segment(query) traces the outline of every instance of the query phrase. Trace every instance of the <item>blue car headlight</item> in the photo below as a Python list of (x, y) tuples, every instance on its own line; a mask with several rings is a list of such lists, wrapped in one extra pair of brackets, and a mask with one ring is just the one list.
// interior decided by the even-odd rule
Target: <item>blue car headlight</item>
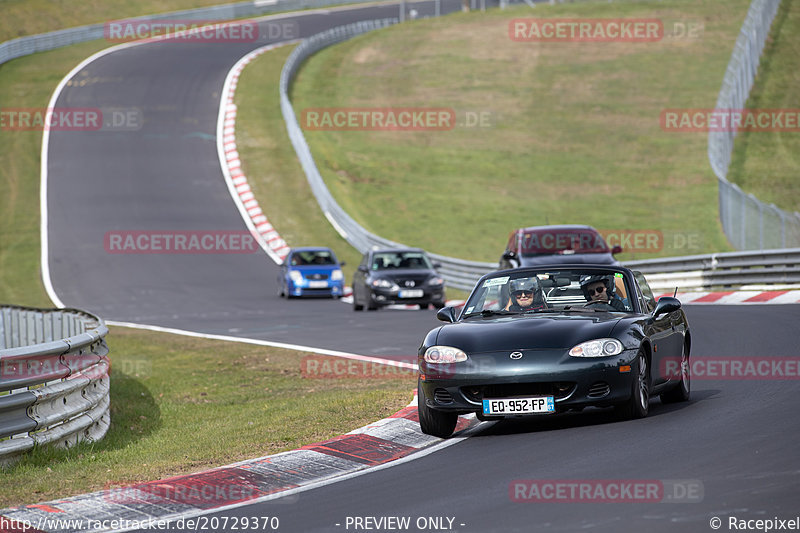
[(335, 281), (339, 281), (344, 279), (343, 272), (339, 269), (335, 269), (334, 271), (333, 269), (331, 276), (331, 280)]
[(289, 270), (289, 276), (292, 281), (296, 284), (301, 284), (304, 280), (303, 276), (300, 272), (295, 270), (291, 270), (290, 272)]
[(611, 338), (602, 338), (580, 343), (569, 350), (569, 355), (575, 357), (604, 357), (617, 355), (623, 351), (622, 343), (619, 340)]

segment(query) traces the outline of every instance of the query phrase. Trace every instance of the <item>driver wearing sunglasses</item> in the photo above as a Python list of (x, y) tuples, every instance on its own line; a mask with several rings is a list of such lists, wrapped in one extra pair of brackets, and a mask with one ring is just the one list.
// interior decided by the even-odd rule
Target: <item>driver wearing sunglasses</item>
[(511, 281), (509, 286), (510, 298), (505, 310), (520, 312), (546, 308), (542, 291), (536, 278), (520, 278)]
[(613, 278), (610, 276), (586, 276), (580, 283), (584, 296), (589, 303), (595, 302), (607, 304), (614, 309), (622, 311), (625, 310), (625, 305), (613, 292)]

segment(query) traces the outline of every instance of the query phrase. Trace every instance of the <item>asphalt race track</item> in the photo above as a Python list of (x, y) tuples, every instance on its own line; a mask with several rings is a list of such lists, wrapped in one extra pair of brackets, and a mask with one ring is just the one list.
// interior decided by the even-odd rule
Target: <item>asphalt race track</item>
[[(583, 531), (713, 531), (708, 521), (719, 516), (728, 532), (727, 519), (790, 519), (800, 514), (800, 418), (796, 413), (798, 381), (694, 379), (691, 403), (667, 406), (654, 399), (648, 419), (619, 422), (597, 409), (545, 419), (515, 420), (481, 426), (479, 432), (456, 445), (409, 462), (277, 500), (223, 511), (218, 516), (278, 516), (281, 532), (346, 531)], [(389, 357), (413, 355), (426, 331), (437, 324), (432, 311), (355, 313), (337, 301), (285, 301), (276, 297), (276, 265), (264, 254), (107, 254), (103, 243), (108, 231), (179, 230), (242, 231), (246, 229), (222, 178), (214, 140), (220, 92), (226, 73), (242, 55), (269, 42), (239, 44), (154, 43), (122, 49), (92, 62), (62, 91), (56, 107), (136, 107), (143, 113), (144, 128), (130, 132), (52, 132), (48, 160), (48, 228), (51, 280), (64, 305), (89, 309), (106, 319), (284, 342)], [(685, 307), (694, 333), (693, 358), (740, 356), (787, 357), (799, 354), (793, 338), (800, 320), (800, 305), (694, 306)], [(652, 503), (516, 502), (509, 490), (514, 480), (604, 480), (614, 482), (660, 481), (664, 486), (663, 501)], [(303, 37), (352, 21), (395, 16), (398, 8), (384, 6), (305, 14), (294, 19)], [(396, 528), (356, 527), (352, 517), (411, 517), (407, 529)], [(430, 517), (448, 517), (441, 522), (416, 522)], [(445, 11), (457, 10), (459, 2), (446, 2)], [(433, 7), (416, 7), (423, 15)]]
[[(263, 40), (256, 43), (187, 43), (163, 42), (125, 48), (104, 56), (89, 64), (64, 88), (55, 107), (140, 109), (145, 124), (139, 131), (51, 132), (48, 165), (49, 254), (52, 285), (64, 305), (93, 311), (105, 319), (276, 341), (366, 354), (400, 356), (414, 355), (424, 332), (437, 324), (432, 311), (402, 317), (416, 333), (409, 344), (405, 329), (396, 326), (396, 311), (353, 314), (339, 302), (281, 302), (277, 297), (277, 267), (262, 251), (250, 254), (108, 254), (104, 246), (106, 232), (137, 231), (248, 231), (222, 178), (215, 140), (220, 95), (226, 74), (244, 54), (273, 41)], [(396, 5), (309, 14), (280, 21), (296, 21), (300, 38), (346, 23), (398, 16)], [(421, 16), (432, 12), (432, 4), (417, 5)], [(442, 11), (451, 11), (461, 4), (443, 1)], [(373, 339), (381, 331), (378, 347)]]
[[(653, 399), (648, 419), (619, 422), (610, 414), (597, 409), (545, 419), (509, 420), (491, 425), (458, 444), (410, 462), (278, 500), (223, 511), (207, 517), (278, 516), (283, 533), (361, 531), (369, 529), (346, 527), (348, 517), (411, 517), (411, 526), (405, 531), (435, 531), (414, 524), (429, 517), (452, 517), (454, 532), (573, 532), (586, 530), (612, 533), (632, 531), (665, 532), (708, 532), (711, 518), (718, 517), (727, 525), (730, 516), (748, 520), (769, 518), (790, 519), (797, 515), (800, 490), (800, 423), (796, 414), (797, 380), (711, 380), (694, 378), (690, 403), (665, 405)], [(690, 306), (685, 308), (695, 335), (693, 357), (750, 356), (797, 356), (788, 334), (800, 320), (800, 307), (779, 306)], [(665, 488), (658, 503), (608, 503), (513, 501), (508, 490), (514, 480), (600, 480), (613, 482), (660, 481)]]

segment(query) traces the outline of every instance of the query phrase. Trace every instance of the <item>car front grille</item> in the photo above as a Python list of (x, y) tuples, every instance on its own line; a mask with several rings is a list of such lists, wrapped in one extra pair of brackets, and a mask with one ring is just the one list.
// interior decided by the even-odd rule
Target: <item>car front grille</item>
[(453, 399), (450, 393), (446, 390), (442, 388), (438, 388), (434, 390), (434, 399), (437, 403), (444, 404), (448, 404), (453, 402)]
[(589, 391), (587, 395), (592, 398), (600, 398), (605, 396), (610, 393), (610, 387), (608, 383), (602, 382), (596, 382), (590, 386)]
[(474, 386), (462, 387), (461, 391), (465, 397), (472, 401), (479, 402), (486, 398), (504, 398), (521, 397), (535, 395), (554, 396), (555, 399), (565, 398), (573, 392), (576, 386), (575, 382), (535, 382), (531, 383), (520, 383), (502, 384), (483, 386)]
[(317, 273), (315, 274), (311, 274), (304, 276), (308, 279), (313, 280), (327, 280), (329, 275), (325, 274)]

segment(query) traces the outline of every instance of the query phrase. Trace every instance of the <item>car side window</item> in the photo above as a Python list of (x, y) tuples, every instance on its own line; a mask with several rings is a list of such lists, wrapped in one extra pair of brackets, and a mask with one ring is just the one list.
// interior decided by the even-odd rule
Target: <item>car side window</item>
[(638, 271), (634, 271), (635, 278), (643, 296), (645, 309), (650, 313), (655, 310), (656, 305), (656, 301), (654, 296), (643, 274)]

